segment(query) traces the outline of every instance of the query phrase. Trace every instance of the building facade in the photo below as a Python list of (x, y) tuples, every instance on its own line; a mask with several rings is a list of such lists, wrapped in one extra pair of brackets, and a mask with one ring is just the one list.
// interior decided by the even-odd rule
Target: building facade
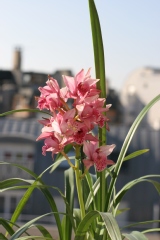
[[(160, 94), (160, 69), (156, 68), (146, 67), (144, 68), (140, 68), (132, 72), (128, 77), (125, 82), (123, 86), (120, 94), (121, 100), (124, 110), (124, 115), (123, 115), (125, 124), (130, 125), (145, 105), (149, 103), (153, 98)], [(159, 129), (160, 127), (160, 113), (158, 109), (160, 109), (160, 102), (157, 102), (150, 110), (147, 115), (143, 122), (143, 124), (149, 124), (150, 127), (155, 129)]]
[[(0, 172), (0, 181), (10, 178), (34, 179), (29, 174), (18, 167), (14, 164), (22, 165), (39, 175), (49, 166), (53, 163), (50, 152), (46, 157), (42, 156), (42, 149), (43, 141), (36, 142), (36, 139), (39, 135), (42, 127), (37, 120), (42, 118), (42, 114), (25, 113), (24, 112), (14, 114), (8, 117), (0, 118), (0, 159), (1, 163)], [(113, 104), (108, 116), (111, 120), (109, 133), (107, 133), (107, 144), (116, 144), (116, 147), (110, 157), (116, 162), (118, 158), (123, 142), (129, 130), (129, 127), (133, 122), (135, 118), (145, 105), (154, 97), (159, 94), (160, 84), (160, 70), (151, 68), (144, 68), (134, 71), (124, 84), (121, 93), (121, 103), (119, 97), (114, 90), (108, 91), (107, 104)], [(148, 153), (124, 163), (121, 170), (117, 183), (117, 191), (119, 191), (127, 182), (147, 174), (159, 174), (160, 164), (160, 153), (159, 149), (160, 139), (160, 129), (159, 125), (160, 119), (159, 102), (150, 111), (135, 134), (128, 150), (127, 155), (135, 151), (142, 149), (151, 149)], [(20, 56), (18, 51), (14, 58), (18, 59), (14, 66), (13, 71), (0, 71), (0, 99), (1, 113), (15, 109), (28, 108), (36, 108), (35, 96), (39, 95), (38, 86), (44, 86), (47, 79), (47, 74), (43, 73), (29, 72), (21, 72)], [(130, 208), (119, 220), (122, 225), (128, 222), (141, 221), (153, 219), (159, 219), (160, 215), (159, 199), (156, 190), (146, 183), (137, 185), (124, 196), (123, 203), (124, 208)], [(43, 194), (37, 188), (33, 193), (23, 212), (20, 220), (28, 220), (37, 215), (50, 212), (50, 208)], [(26, 190), (18, 190), (8, 191), (0, 193), (0, 215), (9, 219), (17, 204)], [(46, 172), (43, 177), (43, 181), (48, 185), (57, 186), (64, 192), (64, 172), (68, 167), (67, 162), (63, 162), (53, 173)], [(50, 75), (59, 81), (60, 86), (63, 86), (61, 74), (72, 75), (71, 70), (60, 70)], [(60, 211), (63, 212), (64, 207), (63, 200), (55, 190), (51, 191)], [(36, 203), (39, 198), (39, 204)]]

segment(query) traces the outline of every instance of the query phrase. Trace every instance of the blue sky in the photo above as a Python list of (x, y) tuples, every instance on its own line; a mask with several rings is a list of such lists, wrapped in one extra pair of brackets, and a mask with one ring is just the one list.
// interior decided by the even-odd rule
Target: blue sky
[[(75, 74), (83, 68), (87, 69), (92, 66), (92, 74), (94, 78), (94, 65), (90, 27), (90, 20), (87, 0), (57, 0), (0, 0), (0, 7), (1, 11), (0, 18), (0, 69), (12, 69), (13, 50), (17, 45), (22, 48), (23, 59), (22, 66), (23, 70), (41, 71), (42, 72), (51, 73), (58, 69), (72, 69)], [(100, 19), (104, 44), (106, 64), (106, 74), (112, 88), (120, 90), (125, 80), (129, 74), (137, 68), (147, 66), (160, 67), (160, 0), (95, 0)]]

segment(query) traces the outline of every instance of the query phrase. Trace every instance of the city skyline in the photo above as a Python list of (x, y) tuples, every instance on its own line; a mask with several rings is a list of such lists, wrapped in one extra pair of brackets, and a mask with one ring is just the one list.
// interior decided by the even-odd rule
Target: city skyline
[[(1, 35), (0, 56), (0, 69), (11, 69), (13, 65), (13, 52), (15, 47), (21, 47), (22, 51), (22, 71), (35, 71), (48, 73), (53, 72), (58, 69), (71, 69), (75, 75), (83, 67), (86, 71), (90, 66), (92, 69), (92, 76), (95, 77), (94, 68), (94, 61), (92, 47), (92, 41), (90, 27), (88, 1), (76, 1), (71, 0), (67, 2), (62, 0), (58, 1), (26, 1), (15, 0), (14, 2), (1, 0), (0, 5), (2, 12), (0, 16)], [(160, 34), (158, 30), (160, 25), (160, 18), (159, 14), (160, 4), (159, 0), (147, 1), (144, 0), (140, 1), (136, 0), (133, 2), (125, 0), (121, 1), (115, 0), (114, 2), (104, 1), (95, 1), (100, 19), (104, 44), (106, 64), (106, 75), (109, 80), (111, 87), (120, 90), (129, 74), (137, 68), (149, 66), (154, 67), (160, 67), (160, 57), (159, 50)]]

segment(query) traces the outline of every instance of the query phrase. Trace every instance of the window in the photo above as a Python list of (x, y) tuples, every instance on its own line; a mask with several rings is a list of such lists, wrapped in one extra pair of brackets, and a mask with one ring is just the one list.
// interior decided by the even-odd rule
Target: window
[(7, 160), (11, 158), (11, 153), (9, 152), (5, 152), (4, 155), (4, 159)]
[(4, 213), (4, 203), (5, 201), (4, 196), (0, 196), (0, 213)]
[(22, 160), (23, 158), (23, 154), (19, 152), (20, 153), (16, 153), (16, 159), (18, 160)]

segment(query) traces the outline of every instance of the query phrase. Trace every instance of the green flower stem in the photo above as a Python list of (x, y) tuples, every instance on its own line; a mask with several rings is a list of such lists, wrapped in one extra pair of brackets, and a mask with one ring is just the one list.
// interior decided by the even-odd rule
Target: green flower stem
[(106, 187), (106, 182), (105, 175), (105, 171), (102, 171), (100, 174), (100, 198), (101, 196), (100, 211), (104, 212), (102, 211), (106, 210), (104, 209), (105, 207), (105, 201), (106, 195), (105, 197)]
[(71, 162), (69, 158), (66, 153), (62, 151), (61, 153), (66, 159), (67, 160), (69, 165), (74, 169), (75, 169), (75, 167)]
[(79, 166), (80, 156), (80, 147), (78, 146), (76, 146), (76, 156), (75, 171), (75, 175), (76, 181), (77, 191), (80, 208), (81, 214), (81, 218), (82, 220), (85, 216), (85, 210), (83, 198), (82, 188), (81, 181)]

